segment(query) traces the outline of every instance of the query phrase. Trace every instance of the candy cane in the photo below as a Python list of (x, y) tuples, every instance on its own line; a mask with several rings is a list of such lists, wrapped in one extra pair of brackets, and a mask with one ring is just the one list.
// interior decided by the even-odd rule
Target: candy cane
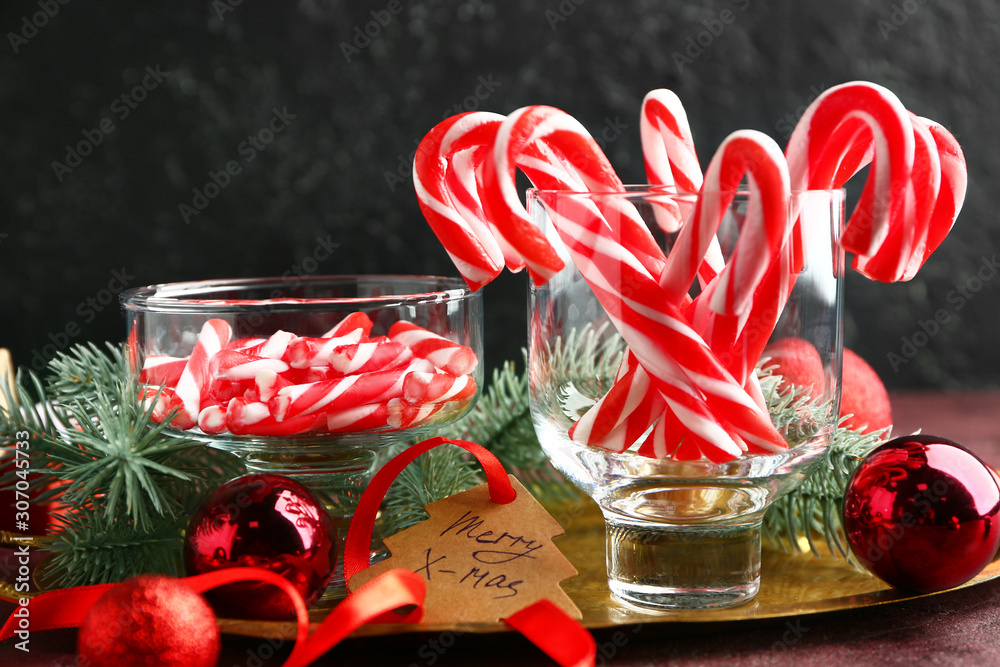
[(230, 349), (222, 349), (210, 359), (209, 368), (213, 378), (233, 381), (254, 380), (259, 372), (266, 370), (281, 373), (289, 370), (289, 364), (279, 359), (255, 356), (240, 350)]
[(240, 398), (234, 398), (228, 404), (226, 410), (226, 427), (233, 435), (246, 435), (271, 437), (296, 435), (326, 428), (326, 415), (306, 414), (280, 421), (273, 417), (267, 404), (258, 402), (250, 402)]
[(914, 140), (911, 122), (905, 109), (896, 96), (883, 87), (867, 82), (852, 82), (833, 87), (821, 94), (809, 105), (792, 132), (786, 151), (792, 191), (833, 188), (842, 163), (849, 151), (856, 150), (851, 139), (857, 136), (860, 122), (868, 126), (873, 142), (872, 166), (858, 205), (852, 214), (841, 239), (842, 247), (858, 255), (872, 256), (886, 238), (893, 220), (902, 215), (914, 157)]
[(323, 338), (338, 338), (350, 335), (354, 335), (354, 332), (359, 331), (359, 340), (368, 337), (374, 325), (371, 319), (365, 312), (360, 311), (356, 311), (349, 314), (328, 331), (321, 336)]
[(410, 348), (396, 341), (387, 340), (349, 344), (338, 346), (331, 350), (328, 359), (331, 369), (343, 375), (348, 375), (395, 368), (409, 362), (414, 356)]
[(715, 237), (721, 221), (744, 175), (748, 176), (751, 190), (747, 220), (761, 220), (762, 230), (746, 229), (741, 233), (731, 259), (712, 284), (710, 306), (720, 314), (732, 314), (746, 311), (766, 270), (778, 255), (791, 229), (792, 220), (788, 211), (790, 193), (787, 165), (780, 149), (773, 140), (759, 132), (744, 130), (730, 134), (720, 146), (706, 170), (705, 182), (689, 224), (683, 228), (667, 258), (659, 283), (667, 297), (675, 304), (681, 304)]
[[(541, 231), (533, 224), (520, 199), (516, 185), (516, 170), (522, 161), (522, 168), (536, 187), (544, 189), (570, 189), (581, 183), (587, 188), (605, 191), (621, 191), (623, 187), (609, 162), (588, 132), (572, 117), (557, 109), (540, 105), (521, 108), (509, 115), (499, 127), (491, 160), (487, 159), (483, 166), (483, 207), (499, 236), (523, 257), (535, 284), (542, 284), (563, 268), (563, 262)], [(533, 159), (545, 154), (547, 149), (554, 159), (546, 160)]]
[(406, 373), (416, 370), (433, 371), (431, 364), (423, 359), (414, 359), (412, 363), (404, 367), (349, 376), (306, 384), (298, 384), (282, 388), (268, 403), (272, 415), (279, 421), (301, 415), (335, 411), (344, 408), (368, 403), (383, 402), (402, 395), (402, 384)]
[(701, 189), (703, 178), (687, 116), (681, 101), (671, 90), (657, 89), (649, 92), (643, 100), (640, 115), (640, 134), (646, 173), (650, 183), (676, 186), (679, 192), (696, 193)]
[(649, 373), (653, 383), (686, 426), (717, 448), (734, 456), (739, 455), (740, 449), (719, 423), (726, 424), (759, 450), (776, 451), (787, 447), (768, 419), (735, 380), (722, 368), (702, 340), (686, 323), (677, 308), (667, 299), (653, 277), (643, 271), (638, 262), (624, 257), (627, 253), (621, 245), (601, 233), (602, 220), (594, 218), (589, 220), (564, 218), (557, 214), (552, 217), (557, 230), (583, 276), (639, 361)]
[(187, 363), (187, 358), (183, 358), (160, 355), (150, 355), (145, 360), (139, 376), (139, 381), (146, 384), (174, 387), (179, 379)]
[(210, 319), (203, 325), (187, 363), (177, 382), (175, 392), (182, 405), (182, 409), (189, 423), (196, 423), (201, 409), (202, 398), (207, 396), (212, 379), (209, 360), (229, 342), (232, 332), (229, 323), (220, 319)]
[(288, 346), (284, 357), (292, 368), (301, 369), (312, 367), (321, 367), (329, 365), (329, 356), (336, 349), (342, 346), (358, 343), (361, 339), (362, 331), (357, 328), (345, 334), (335, 337), (312, 338), (308, 337), (296, 337)]
[(448, 373), (431, 373), (415, 371), (407, 374), (403, 382), (403, 399), (412, 404), (418, 405), (426, 403), (440, 403), (452, 401), (464, 401), (470, 399), (475, 394), (476, 388), (475, 380), (469, 375), (455, 375)]
[(904, 279), (912, 277), (910, 271), (915, 272), (939, 246), (950, 231), (962, 208), (966, 194), (968, 177), (966, 163), (962, 149), (955, 138), (945, 127), (934, 121), (924, 118), (919, 118), (927, 127), (934, 139), (941, 167), (941, 185), (931, 218), (922, 256), (917, 267), (910, 267)]
[(915, 142), (914, 163), (907, 190), (905, 204), (901, 218), (895, 221), (878, 250), (872, 255), (855, 257), (853, 265), (856, 270), (869, 277), (887, 282), (897, 282), (908, 274), (908, 268), (913, 262), (921, 263), (930, 223), (941, 182), (941, 164), (935, 141), (928, 128), (919, 118), (910, 114)]
[(464, 375), (470, 373), (477, 365), (478, 359), (474, 351), (470, 348), (448, 339), (411, 322), (401, 320), (394, 323), (388, 331), (389, 339), (408, 348), (413, 356), (428, 360), (435, 367), (454, 375)]
[[(656, 89), (648, 93), (644, 98), (640, 114), (640, 131), (648, 183), (670, 186), (678, 193), (696, 193), (701, 190), (704, 180), (686, 113), (680, 100), (673, 92), (666, 89)], [(659, 227), (666, 233), (674, 233), (679, 229), (684, 217), (679, 201), (673, 197), (651, 197), (650, 202), (654, 208), (654, 215)], [(702, 285), (708, 284), (721, 269), (725, 263), (718, 241), (714, 239), (710, 245), (698, 273)]]
[[(474, 291), (492, 280), (501, 272), (505, 264), (505, 254), (493, 230), (482, 217), (469, 213), (474, 207), (471, 200), (479, 199), (468, 190), (454, 197), (451, 188), (460, 183), (471, 189), (472, 183), (467, 179), (459, 181), (448, 179), (449, 163), (457, 150), (473, 150), (476, 145), (491, 146), (502, 116), (483, 112), (471, 112), (450, 117), (438, 124), (422, 139), (416, 151), (413, 168), (413, 179), (419, 205), (427, 221), (463, 277)], [(463, 141), (457, 141), (456, 135), (462, 135)]]

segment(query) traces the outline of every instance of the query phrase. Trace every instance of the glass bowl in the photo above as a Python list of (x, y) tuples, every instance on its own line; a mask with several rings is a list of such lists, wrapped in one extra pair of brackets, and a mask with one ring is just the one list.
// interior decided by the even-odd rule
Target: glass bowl
[[(615, 251), (594, 262), (583, 257), (594, 242), (633, 243), (613, 234), (641, 223), (667, 257), (699, 196), (646, 185), (620, 193), (528, 191), (528, 211), (565, 261), (565, 268), (544, 284), (530, 287), (529, 332), (531, 410), (536, 432), (553, 465), (599, 504), (606, 521), (608, 587), (619, 601), (646, 609), (691, 609), (731, 606), (752, 600), (760, 585), (761, 520), (768, 505), (798, 482), (824, 455), (838, 419), (842, 345), (842, 255), (837, 242), (843, 219), (843, 191), (801, 192), (793, 195), (788, 215), (800, 216), (806, 262), (784, 291), (767, 292), (772, 285), (766, 277), (754, 294), (754, 308), (746, 318), (693, 308), (690, 297), (700, 298), (704, 285), (697, 282), (676, 310), (681, 319), (672, 319), (661, 305), (670, 300), (665, 292), (658, 303), (637, 295), (636, 272), (620, 263)], [(660, 372), (693, 383), (699, 392), (722, 396), (734, 390), (763, 409), (788, 448), (744, 452), (735, 458), (701, 454), (687, 428), (677, 428), (682, 409), (666, 410), (662, 393), (629, 377), (635, 386), (602, 405), (603, 417), (585, 417), (634, 362), (621, 330), (660, 364)], [(738, 241), (757, 220), (748, 192), (738, 192), (724, 213), (712, 251), (728, 262)], [(811, 369), (813, 381), (806, 388), (774, 377), (768, 361), (789, 351)], [(733, 385), (707, 377), (691, 351), (704, 341), (717, 363), (731, 374)], [(665, 326), (648, 330), (636, 323), (635, 314)], [(628, 414), (621, 424), (611, 417)]]
[[(405, 442), (457, 420), (473, 406), (482, 382), (482, 298), (458, 279), (430, 276), (350, 275), (198, 281), (155, 285), (125, 291), (121, 296), (132, 368), (148, 400), (157, 400), (154, 419), (176, 411), (165, 433), (194, 438), (240, 457), (249, 472), (276, 473), (298, 480), (318, 495), (334, 518), (341, 547), (358, 500), (379, 462), (379, 453), (391, 444)], [(327, 589), (343, 592), (342, 566)]]

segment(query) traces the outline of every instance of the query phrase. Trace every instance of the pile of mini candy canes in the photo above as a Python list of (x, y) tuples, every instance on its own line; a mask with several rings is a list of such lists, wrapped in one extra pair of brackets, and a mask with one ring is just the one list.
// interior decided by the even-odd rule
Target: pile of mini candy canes
[(425, 424), (437, 416), (449, 414), (471, 402), (477, 387), (471, 374), (479, 360), (472, 349), (405, 320), (394, 322), (385, 336), (370, 337), (374, 322), (361, 311), (349, 314), (322, 337), (307, 337), (280, 330), (266, 338), (233, 339), (231, 325), (223, 319), (209, 319), (203, 326), (189, 357), (150, 355), (144, 360), (140, 376), (143, 400), (152, 404), (152, 419), (158, 423), (173, 414), (170, 426), (184, 431), (196, 427), (205, 433), (271, 437), (325, 432), (338, 433), (377, 430), (397, 430)]
[[(644, 98), (639, 125), (649, 183), (698, 194), (669, 254), (664, 254), (639, 216), (596, 197), (570, 214), (550, 206), (550, 218), (570, 257), (628, 346), (612, 388), (568, 430), (574, 442), (620, 452), (630, 449), (649, 457), (726, 462), (745, 454), (782, 452), (789, 446), (772, 424), (754, 371), (772, 330), (804, 263), (809, 221), (800, 217), (795, 191), (837, 189), (870, 164), (867, 181), (841, 237), (842, 248), (854, 254), (853, 268), (872, 279), (890, 282), (910, 279), (949, 233), (964, 200), (967, 178), (964, 156), (955, 138), (942, 125), (910, 113), (890, 91), (870, 82), (851, 82), (827, 90), (806, 109), (783, 152), (766, 134), (742, 129), (726, 137), (702, 175), (684, 108), (673, 92), (655, 89)], [(484, 112), (457, 114), (436, 125), (419, 144), (412, 172), (422, 213), (471, 288), (480, 289), (506, 267), (516, 272), (524, 267), (539, 286), (564, 267), (558, 252), (532, 222), (519, 197), (515, 179), (519, 168), (540, 191), (620, 192), (626, 189), (586, 128), (568, 114), (548, 106), (528, 106), (505, 116)], [(715, 239), (721, 218), (745, 176), (756, 227), (742, 235), (727, 264)], [(672, 224), (669, 210), (657, 214), (659, 226)], [(696, 298), (689, 293), (696, 276), (702, 287)], [(682, 221), (674, 210), (674, 229)]]

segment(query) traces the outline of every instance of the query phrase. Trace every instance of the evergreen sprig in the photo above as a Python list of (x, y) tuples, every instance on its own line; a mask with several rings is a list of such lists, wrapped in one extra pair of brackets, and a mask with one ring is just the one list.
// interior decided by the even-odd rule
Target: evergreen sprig
[(47, 589), (116, 582), (138, 574), (155, 573), (180, 577), (183, 573), (183, 539), (187, 518), (182, 516), (164, 517), (150, 523), (148, 528), (140, 528), (128, 516), (119, 516), (109, 523), (95, 507), (82, 507), (55, 517), (55, 528), (45, 549), (53, 555), (43, 568), (40, 581)]
[(101, 512), (107, 526), (127, 515), (141, 530), (151, 529), (151, 516), (174, 516), (181, 505), (166, 492), (165, 483), (170, 478), (191, 482), (191, 475), (165, 463), (172, 455), (204, 445), (195, 440), (162, 436), (169, 420), (157, 424), (152, 421), (153, 401), (146, 408), (140, 403), (137, 384), (133, 381), (119, 379), (110, 387), (96, 386), (94, 398), (82, 396), (63, 406), (64, 414), (73, 425), (72, 432), (65, 429), (41, 436), (55, 465), (50, 470), (69, 485), (62, 491), (65, 502), (72, 505), (92, 506), (95, 498), (101, 498)]

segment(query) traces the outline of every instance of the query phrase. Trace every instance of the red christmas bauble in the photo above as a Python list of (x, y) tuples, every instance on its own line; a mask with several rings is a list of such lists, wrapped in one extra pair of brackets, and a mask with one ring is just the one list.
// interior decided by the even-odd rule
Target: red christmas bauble
[(864, 359), (851, 350), (845, 348), (843, 360), (841, 415), (853, 415), (844, 422), (844, 427), (860, 430), (866, 434), (891, 426), (893, 422), (890, 401), (886, 388), (876, 372)]
[[(185, 568), (189, 575), (233, 567), (257, 567), (270, 570), (290, 580), (308, 604), (316, 600), (330, 581), (337, 562), (337, 542), (336, 529), (329, 514), (313, 493), (294, 480), (276, 474), (250, 474), (228, 482), (205, 498), (190, 520), (185, 540)], [(277, 620), (295, 618), (294, 608), (286, 594), (272, 584), (253, 582), (238, 582), (207, 591), (205, 596), (220, 616)]]
[(861, 463), (850, 480), (845, 493), (843, 513), (845, 533), (855, 556), (873, 573), (893, 586), (923, 592), (932, 592), (955, 587), (974, 577), (991, 561), (1000, 545), (1000, 487), (995, 474), (975, 455), (956, 443), (929, 434), (896, 438), (876, 448)]
[(144, 667), (150, 665), (161, 667), (216, 667), (221, 647), (220, 632), (212, 610), (203, 598), (177, 579), (159, 575), (143, 575), (126, 581), (110, 589), (98, 599), (88, 612), (78, 634), (79, 664), (94, 667)]
[(791, 386), (795, 386), (806, 389), (815, 398), (822, 398), (825, 386), (825, 377), (823, 363), (815, 346), (807, 340), (796, 337), (785, 337), (769, 343), (762, 356), (770, 358), (766, 365), (777, 365), (774, 373), (783, 377), (780, 387), (782, 391)]

